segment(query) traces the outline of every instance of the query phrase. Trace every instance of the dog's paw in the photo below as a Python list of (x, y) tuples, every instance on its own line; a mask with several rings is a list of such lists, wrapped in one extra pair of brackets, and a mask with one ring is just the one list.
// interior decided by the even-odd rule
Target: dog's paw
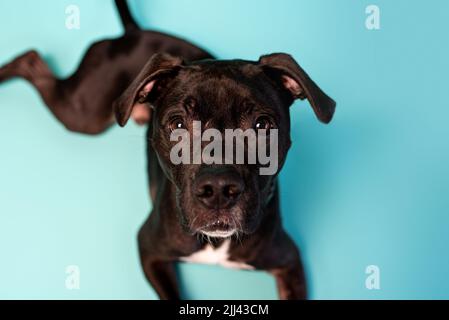
[(46, 66), (36, 50), (30, 50), (14, 59), (0, 68), (0, 82), (6, 81), (12, 78), (17, 77), (22, 77), (28, 79), (32, 78), (34, 75), (47, 71)]

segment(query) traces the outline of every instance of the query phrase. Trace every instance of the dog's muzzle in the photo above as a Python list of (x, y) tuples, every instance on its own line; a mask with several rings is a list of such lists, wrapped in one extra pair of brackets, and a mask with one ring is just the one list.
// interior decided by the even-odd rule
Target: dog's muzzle
[(208, 222), (197, 231), (211, 237), (219, 237), (223, 238), (230, 237), (238, 231), (235, 214), (239, 211), (237, 204), (245, 188), (244, 182), (236, 170), (231, 167), (222, 166), (220, 167), (204, 167), (199, 171), (193, 184), (193, 195), (198, 206), (203, 214), (204, 220)]
[(237, 172), (230, 168), (215, 168), (207, 168), (200, 171), (195, 180), (193, 188), (194, 196), (199, 203), (205, 208), (215, 210), (229, 210), (236, 204), (244, 190), (245, 186), (243, 180)]

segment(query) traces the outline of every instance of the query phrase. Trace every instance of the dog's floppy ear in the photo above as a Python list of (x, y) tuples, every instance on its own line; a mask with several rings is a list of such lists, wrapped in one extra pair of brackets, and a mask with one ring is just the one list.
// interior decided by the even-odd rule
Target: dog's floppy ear
[(147, 106), (149, 96), (152, 92), (158, 89), (158, 83), (160, 79), (169, 74), (175, 72), (179, 67), (183, 65), (183, 61), (181, 58), (172, 56), (167, 54), (154, 54), (131, 84), (114, 103), (113, 106), (117, 121), (120, 126), (125, 126), (131, 115), (138, 122), (148, 122), (150, 117), (150, 110), (148, 104)]
[(282, 84), (291, 94), (294, 99), (303, 99), (307, 98), (319, 120), (325, 123), (329, 123), (333, 116), (335, 109), (336, 103), (319, 88), (315, 83), (290, 55), (283, 53), (276, 53), (262, 56), (259, 60), (259, 64), (267, 71), (266, 73), (277, 78)]

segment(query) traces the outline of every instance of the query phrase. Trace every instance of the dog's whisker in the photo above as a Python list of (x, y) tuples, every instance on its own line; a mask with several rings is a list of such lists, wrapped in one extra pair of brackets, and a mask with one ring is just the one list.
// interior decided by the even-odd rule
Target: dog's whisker
[[(198, 218), (197, 214), (189, 224), (189, 228), (190, 230), (194, 230), (194, 225), (196, 221)], [(196, 231), (191, 231), (194, 232)]]

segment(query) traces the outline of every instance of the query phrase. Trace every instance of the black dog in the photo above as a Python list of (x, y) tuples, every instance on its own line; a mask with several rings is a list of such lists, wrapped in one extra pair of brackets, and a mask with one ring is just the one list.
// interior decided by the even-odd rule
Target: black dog
[[(298, 250), (281, 225), (276, 177), (284, 162), (290, 145), (290, 126), (289, 107), (295, 99), (308, 99), (318, 118), (326, 124), (331, 120), (336, 104), (318, 87), (288, 54), (275, 54), (263, 56), (256, 62), (238, 60), (228, 61), (206, 60), (187, 63), (182, 59), (165, 53), (154, 55), (124, 92), (124, 88), (141, 67), (140, 63), (157, 51), (178, 55), (190, 61), (210, 57), (207, 53), (177, 39), (154, 33), (138, 31), (124, 3), (117, 1), (127, 32), (123, 38), (98, 44), (90, 50), (73, 80), (59, 81), (50, 75), (48, 69), (35, 53), (25, 55), (0, 70), (0, 78), (23, 76), (36, 86), (53, 112), (69, 129), (87, 133), (99, 133), (111, 124), (112, 101), (123, 92), (114, 105), (117, 121), (122, 127), (131, 116), (141, 122), (148, 122), (148, 168), (153, 211), (139, 232), (139, 244), (142, 266), (147, 278), (162, 299), (178, 299), (179, 295), (174, 265), (175, 261), (190, 261), (219, 263), (231, 267), (265, 270), (276, 276), (280, 299), (305, 299), (306, 293), (304, 274)], [(195, 120), (202, 121), (206, 128), (227, 129), (240, 128), (244, 130), (250, 128), (278, 129), (279, 135), (278, 153), (279, 165), (275, 175), (259, 176), (259, 165), (174, 165), (170, 160), (169, 155), (174, 142), (170, 141), (170, 133), (175, 129), (183, 128), (192, 131), (191, 123)], [(80, 105), (81, 101), (89, 101), (92, 105)], [(205, 235), (210, 237), (207, 241), (196, 235)], [(107, 82), (104, 78), (106, 72), (111, 73)]]

